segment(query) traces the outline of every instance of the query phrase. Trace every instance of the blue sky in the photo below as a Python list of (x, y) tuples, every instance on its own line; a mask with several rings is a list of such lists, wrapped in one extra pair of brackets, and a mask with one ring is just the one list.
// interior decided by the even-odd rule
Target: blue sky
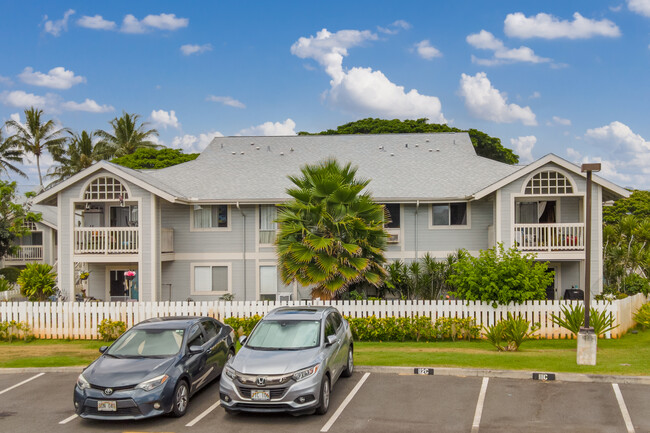
[[(576, 163), (602, 161), (603, 176), (623, 186), (650, 189), (650, 0), (521, 2), (517, 1), (435, 1), (221, 2), (119, 1), (103, 2), (69, 1), (28, 2), (4, 0), (0, 22), (0, 36), (4, 42), (0, 70), (0, 120), (24, 120), (23, 108), (33, 105), (43, 108), (47, 117), (77, 131), (109, 128), (108, 122), (125, 111), (135, 113), (160, 131), (160, 144), (198, 152), (216, 135), (287, 135), (302, 131), (316, 132), (365, 117), (402, 118), (428, 117), (432, 122), (446, 122), (458, 128), (476, 128), (499, 138), (527, 163), (550, 152)], [(25, 187), (37, 184), (34, 162), (25, 162), (30, 180), (15, 178)]]

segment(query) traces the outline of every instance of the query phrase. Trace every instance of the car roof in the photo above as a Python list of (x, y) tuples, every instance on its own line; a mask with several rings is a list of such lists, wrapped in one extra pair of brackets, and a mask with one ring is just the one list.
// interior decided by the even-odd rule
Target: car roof
[(327, 306), (297, 306), (293, 307), (280, 307), (273, 310), (266, 314), (263, 319), (281, 320), (319, 320), (326, 316), (329, 312), (336, 311), (335, 308)]
[(169, 317), (161, 317), (151, 318), (138, 323), (136, 326), (139, 328), (156, 329), (174, 329), (187, 328), (193, 324), (199, 322), (203, 319), (208, 319), (204, 317), (188, 316), (171, 316)]

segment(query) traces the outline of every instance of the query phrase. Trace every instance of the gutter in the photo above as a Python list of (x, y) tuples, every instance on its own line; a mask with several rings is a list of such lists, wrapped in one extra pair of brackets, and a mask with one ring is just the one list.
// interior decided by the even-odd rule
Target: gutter
[(236, 201), (236, 207), (240, 212), (243, 219), (242, 234), (243, 232), (243, 277), (244, 295), (244, 299), (246, 299), (246, 290), (247, 286), (246, 281), (247, 281), (246, 276), (247, 272), (246, 263), (246, 215), (240, 207), (240, 203)]

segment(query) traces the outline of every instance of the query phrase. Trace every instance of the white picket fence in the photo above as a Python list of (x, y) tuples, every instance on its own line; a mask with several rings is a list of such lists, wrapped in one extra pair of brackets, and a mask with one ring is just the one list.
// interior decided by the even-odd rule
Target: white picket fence
[[(46, 302), (35, 303), (27, 302), (0, 302), (0, 321), (28, 322), (37, 338), (95, 339), (99, 337), (97, 330), (99, 323), (104, 319), (125, 321), (127, 328), (147, 318), (173, 316), (208, 316), (223, 320), (230, 317), (250, 317), (256, 315), (262, 316), (272, 309), (281, 306), (331, 305), (337, 308), (344, 316), (357, 317), (401, 317), (428, 316), (433, 321), (441, 317), (474, 318), (478, 325), (489, 326), (507, 317), (508, 313), (522, 316), (530, 322), (540, 323), (541, 327), (535, 334), (541, 338), (572, 338), (572, 333), (551, 322), (551, 314), (560, 315), (562, 306), (576, 305), (583, 301), (530, 301), (525, 304), (493, 307), (487, 303), (455, 301), (294, 301), (272, 302), (265, 301), (227, 302), (223, 301), (205, 302), (58, 302), (54, 303)], [(606, 310), (619, 326), (607, 334), (607, 338), (618, 338), (634, 325), (633, 315), (648, 299), (642, 295), (636, 295), (625, 299), (611, 302), (595, 302), (591, 305), (599, 311)]]

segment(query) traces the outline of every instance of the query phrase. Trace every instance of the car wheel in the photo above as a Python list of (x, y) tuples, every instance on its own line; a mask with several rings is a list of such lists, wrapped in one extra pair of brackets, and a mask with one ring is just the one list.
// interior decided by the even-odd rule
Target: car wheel
[(344, 377), (348, 377), (352, 376), (354, 369), (353, 350), (352, 346), (350, 346), (348, 352), (347, 363), (345, 368), (342, 373), (343, 378)]
[(186, 381), (182, 380), (177, 384), (174, 394), (171, 415), (175, 417), (182, 417), (186, 412), (188, 407), (189, 401), (189, 389)]
[(321, 386), (320, 397), (320, 404), (316, 410), (317, 415), (322, 415), (326, 414), (329, 408), (330, 400), (330, 382), (328, 376), (324, 376)]

